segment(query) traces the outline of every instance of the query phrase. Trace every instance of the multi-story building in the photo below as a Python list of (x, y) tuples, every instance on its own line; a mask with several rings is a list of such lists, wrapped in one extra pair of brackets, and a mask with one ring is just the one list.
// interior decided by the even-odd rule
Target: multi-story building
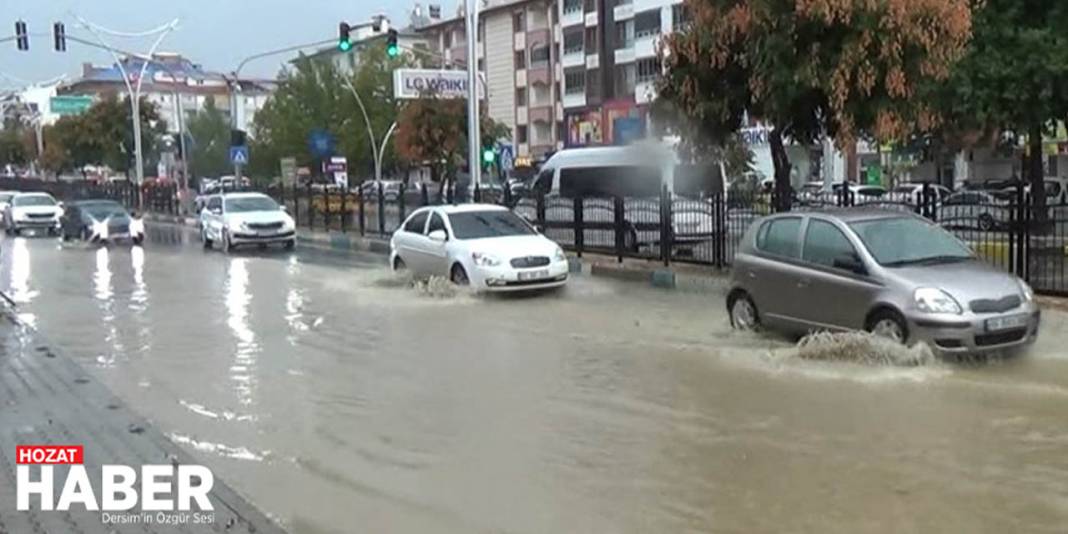
[[(144, 99), (157, 105), (161, 118), (165, 120), (169, 131), (176, 134), (179, 127), (179, 110), (187, 115), (203, 108), (209, 96), (225, 116), (229, 117), (232, 110), (236, 110), (236, 124), (239, 129), (248, 129), (251, 125), (256, 112), (263, 107), (273, 87), (274, 81), (243, 79), (236, 82), (241, 85), (239, 94), (231, 94), (231, 81), (225, 74), (209, 71), (178, 54), (156, 53), (147, 65), (141, 87), (141, 94)], [(117, 64), (98, 66), (88, 63), (83, 64), (82, 75), (78, 79), (60, 84), (55, 91), (61, 95), (85, 95), (97, 97), (110, 94), (123, 99), (127, 94), (127, 88), (122, 73), (124, 69), (134, 84), (144, 62), (139, 58), (127, 57), (122, 59), (122, 70)], [(231, 98), (235, 99), (237, 106), (231, 105)]]
[[(506, 125), (512, 130), (512, 141), (517, 157), (538, 158), (560, 147), (559, 126), (563, 119), (558, 80), (554, 66), (554, 25), (556, 6), (549, 0), (499, 0), (489, 2), (479, 11), (478, 66), (485, 88), (485, 106), (489, 117)], [(465, 20), (462, 11), (448, 19), (440, 19), (440, 8), (431, 5), (429, 20), (417, 30), (426, 37), (436, 65), (445, 68), (466, 68), (467, 48)]]
[(605, 144), (623, 144), (634, 138), (644, 136), (648, 104), (655, 96), (655, 81), (661, 70), (659, 58), (660, 37), (689, 22), (689, 16), (681, 0), (559, 0), (560, 62), (562, 105), (566, 124), (565, 146), (579, 146)]

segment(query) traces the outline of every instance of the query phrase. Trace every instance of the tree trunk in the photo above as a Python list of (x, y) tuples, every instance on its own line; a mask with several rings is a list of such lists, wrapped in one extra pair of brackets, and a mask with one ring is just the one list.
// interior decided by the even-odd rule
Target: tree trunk
[(1026, 175), (1026, 180), (1030, 183), (1031, 189), (1032, 219), (1035, 224), (1035, 230), (1045, 232), (1047, 219), (1046, 200), (1044, 181), (1044, 171), (1042, 161), (1042, 125), (1031, 126), (1028, 137), (1028, 153)]
[(778, 128), (774, 128), (769, 135), (769, 142), (775, 177), (774, 202), (775, 211), (788, 211), (792, 203), (791, 198), (791, 186), (790, 182), (791, 166), (784, 146), (781, 132)]

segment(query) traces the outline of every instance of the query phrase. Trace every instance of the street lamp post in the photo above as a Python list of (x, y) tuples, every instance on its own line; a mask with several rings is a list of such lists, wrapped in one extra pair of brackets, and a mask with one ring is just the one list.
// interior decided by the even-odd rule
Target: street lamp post
[[(149, 61), (142, 59), (140, 71), (137, 76), (136, 85), (132, 84), (129, 75), (121, 58), (117, 55), (115, 50), (104, 41), (103, 37), (96, 27), (78, 16), (79, 23), (96, 37), (101, 47), (109, 51), (112, 55), (125, 83), (131, 102), (135, 157), (135, 175), (137, 186), (143, 185), (144, 179), (143, 159), (141, 134), (140, 97), (143, 80)], [(157, 33), (159, 34), (146, 55), (151, 58), (163, 40), (177, 25), (179, 19), (175, 19), (168, 24), (147, 34)]]
[(479, 117), (478, 82), (477, 48), (478, 44), (478, 17), (481, 0), (466, 0), (467, 69), (468, 79), (467, 85), (468, 99), (468, 138), (469, 143), (468, 166), (472, 186), (477, 190), (480, 182), (481, 169), (480, 150), (480, 122)]

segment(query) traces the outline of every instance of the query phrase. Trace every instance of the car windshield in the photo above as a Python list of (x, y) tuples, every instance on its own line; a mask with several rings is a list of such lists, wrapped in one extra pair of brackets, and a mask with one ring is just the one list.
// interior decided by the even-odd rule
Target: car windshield
[(278, 204), (271, 198), (264, 196), (249, 196), (247, 197), (225, 198), (225, 211), (230, 212), (272, 211), (277, 211), (279, 208)]
[(81, 205), (81, 209), (91, 216), (96, 219), (103, 219), (109, 217), (123, 216), (126, 215), (125, 209), (117, 203), (113, 202), (99, 202), (97, 203), (89, 203)]
[(848, 224), (860, 238), (869, 252), (880, 265), (891, 267), (918, 264), (948, 263), (972, 259), (973, 255), (967, 247), (949, 233), (938, 226), (913, 217), (887, 218), (855, 222)]
[(13, 204), (16, 206), (53, 206), (57, 203), (50, 195), (19, 195), (14, 197)]
[(510, 211), (480, 211), (450, 214), (450, 219), (454, 236), (458, 239), (474, 239), (535, 234), (534, 230), (522, 219)]
[(14, 195), (11, 193), (0, 193), (0, 202), (10, 202), (11, 199)]

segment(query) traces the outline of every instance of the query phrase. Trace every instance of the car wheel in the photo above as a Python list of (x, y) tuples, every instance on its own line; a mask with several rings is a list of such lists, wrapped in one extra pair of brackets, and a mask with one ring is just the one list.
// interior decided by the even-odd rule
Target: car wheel
[(222, 244), (222, 248), (223, 252), (228, 253), (232, 251), (234, 247), (228, 232), (224, 230), (221, 238)]
[(759, 327), (760, 321), (758, 312), (756, 306), (748, 294), (743, 291), (739, 291), (729, 298), (728, 307), (731, 325), (734, 329), (745, 331), (753, 330)]
[(908, 329), (905, 320), (900, 314), (895, 311), (883, 309), (877, 312), (871, 316), (868, 322), (867, 329), (871, 334), (902, 344), (906, 343), (909, 337)]
[(284, 249), (287, 250), (293, 250), (295, 247), (295, 239), (290, 239), (284, 243)]
[(979, 229), (983, 231), (989, 231), (993, 229), (995, 224), (993, 217), (989, 214), (984, 213), (979, 216), (978, 221)]
[(450, 279), (453, 283), (459, 286), (466, 286), (470, 284), (470, 281), (464, 268), (459, 264), (457, 264), (452, 267)]
[(395, 258), (393, 262), (392, 268), (394, 272), (399, 272), (403, 271), (407, 269), (406, 265), (402, 258), (398, 254)]
[(202, 227), (201, 233), (201, 237), (203, 244), (203, 249), (210, 249), (213, 247), (213, 243), (211, 239), (207, 235), (206, 229)]

